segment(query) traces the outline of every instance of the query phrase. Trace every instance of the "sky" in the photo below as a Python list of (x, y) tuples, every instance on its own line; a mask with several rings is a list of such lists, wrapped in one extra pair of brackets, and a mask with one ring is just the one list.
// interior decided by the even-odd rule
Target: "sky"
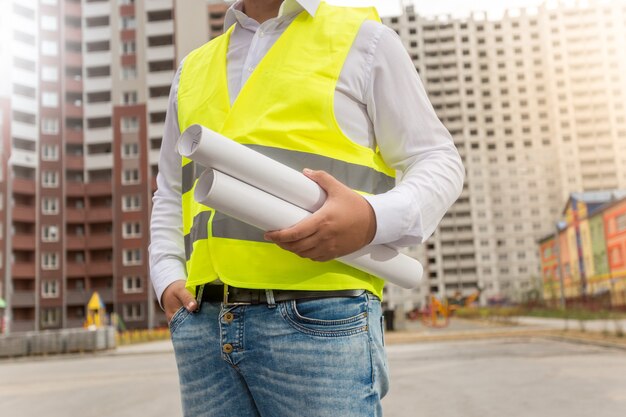
[[(405, 0), (406, 5), (413, 3), (416, 7), (417, 14), (425, 16), (432, 16), (440, 14), (466, 15), (471, 11), (486, 11), (491, 14), (499, 14), (508, 8), (515, 8), (535, 6), (543, 2), (540, 0), (482, 0), (479, 2), (471, 2), (467, 0)], [(327, 0), (329, 3), (347, 5), (375, 5), (381, 14), (386, 16), (390, 15), (399, 14), (401, 9), (400, 0)]]

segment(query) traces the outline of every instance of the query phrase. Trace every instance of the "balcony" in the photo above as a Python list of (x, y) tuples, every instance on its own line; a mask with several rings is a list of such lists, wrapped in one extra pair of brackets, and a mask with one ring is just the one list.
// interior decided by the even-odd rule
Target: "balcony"
[[(88, 170), (94, 170), (113, 169), (113, 153), (102, 153), (104, 154), (87, 155), (85, 158), (85, 164)], [(94, 181), (89, 184), (94, 184), (98, 183)], [(103, 182), (108, 182), (107, 180)]]
[(84, 196), (85, 192), (85, 185), (84, 183), (74, 182), (66, 182), (66, 194), (69, 196)]
[(113, 292), (112, 288), (92, 288), (90, 292), (90, 295), (97, 291), (100, 297), (104, 303), (113, 303)]
[(65, 139), (66, 143), (75, 144), (82, 144), (83, 142), (83, 130), (81, 129), (67, 129), (65, 132)]
[(33, 331), (35, 328), (35, 321), (33, 320), (13, 320), (11, 323), (11, 328), (12, 332), (22, 332)]
[(148, 73), (147, 76), (148, 86), (166, 86), (170, 85), (175, 75), (175, 71), (163, 71), (165, 72)]
[(101, 143), (105, 142), (107, 143), (111, 143), (113, 139), (113, 131), (111, 127), (104, 127), (106, 128), (88, 129), (86, 133), (85, 140), (88, 144)]
[(102, 41), (109, 40), (111, 36), (111, 26), (99, 26), (97, 27), (89, 28), (85, 28), (83, 36), (85, 42)]
[(84, 318), (68, 318), (66, 321), (66, 328), (82, 328), (84, 324), (85, 320)]
[(175, 51), (173, 45), (168, 45), (164, 46), (152, 47), (147, 48), (146, 54), (148, 62), (153, 61), (168, 60), (175, 56)]
[(65, 108), (66, 114), (67, 117), (78, 118), (83, 118), (83, 108), (84, 107), (73, 104), (66, 104)]
[(76, 41), (80, 41), (82, 38), (82, 30), (79, 28), (69, 26), (65, 26), (65, 36), (67, 40)]
[(169, 35), (174, 33), (174, 24), (172, 20), (165, 21), (149, 22), (146, 25), (146, 36), (165, 35)]
[(86, 220), (89, 222), (111, 222), (113, 218), (113, 211), (112, 207), (100, 207), (98, 208), (90, 209), (86, 215)]
[(88, 247), (90, 249), (107, 249), (113, 247), (113, 238), (112, 234), (97, 234), (95, 235), (90, 235), (87, 241)]
[(69, 305), (86, 305), (91, 297), (91, 292), (84, 289), (76, 290), (78, 289), (66, 290), (66, 303)]
[(14, 291), (11, 298), (11, 303), (12, 307), (33, 307), (35, 304), (35, 291)]
[[(113, 271), (113, 261), (96, 261), (94, 262), (90, 262), (87, 267), (87, 272), (89, 276), (108, 276), (112, 275)], [(34, 267), (33, 270), (34, 272)]]
[(37, 153), (34, 151), (28, 151), (20, 149), (13, 149), (10, 159), (12, 165), (16, 166), (32, 168), (36, 168), (38, 163)]
[(82, 17), (81, 5), (80, 2), (74, 2), (66, 1), (64, 5), (64, 11), (65, 15), (67, 15), (75, 17)]
[(66, 65), (66, 66), (75, 67), (82, 67), (83, 63), (83, 57), (81, 53), (70, 51), (66, 51), (64, 60)]
[(66, 155), (65, 162), (66, 160), (66, 169), (77, 170), (83, 170), (84, 168), (84, 157), (81, 155)]
[(66, 249), (71, 250), (81, 250), (85, 248), (85, 245), (86, 241), (84, 236), (68, 235), (66, 237)]
[(35, 279), (36, 273), (35, 262), (26, 263), (22, 262), (18, 263), (16, 262), (12, 267), (12, 277), (15, 279)]
[[(112, 88), (112, 80), (110, 76), (106, 76), (102, 77), (98, 77), (86, 78), (83, 83), (85, 92), (91, 92), (110, 91)], [(112, 56), (110, 52), (100, 52), (87, 53), (86, 56), (91, 65), (98, 65), (103, 66), (110, 65), (111, 63)]]
[(19, 250), (34, 250), (36, 245), (36, 237), (34, 233), (32, 234), (17, 234), (13, 236), (13, 248)]
[(102, 103), (90, 103), (85, 106), (85, 117), (90, 118), (110, 117), (113, 113), (113, 108), (111, 102), (104, 102)]
[(173, 6), (171, 0), (152, 0), (148, 2), (147, 1), (144, 7), (145, 7), (146, 11), (163, 10), (169, 9)]
[(12, 217), (14, 221), (28, 222), (33, 223), (36, 221), (36, 209), (32, 206), (19, 205), (15, 205), (13, 209), (13, 213)]
[(38, 131), (37, 126), (17, 121), (12, 121), (11, 127), (12, 133), (14, 137), (18, 137), (26, 139), (35, 140), (38, 138)]
[(66, 267), (66, 273), (68, 277), (85, 277), (86, 275), (86, 267), (84, 263), (67, 262)]
[(66, 77), (65, 81), (66, 91), (71, 92), (82, 92), (83, 90), (83, 82), (81, 77), (76, 78)]
[(81, 208), (67, 208), (66, 211), (66, 221), (69, 223), (84, 223), (86, 219), (86, 210)]
[(112, 195), (112, 183), (109, 181), (100, 181), (98, 182), (93, 182), (86, 185), (86, 191), (89, 196), (103, 196)]
[(96, 17), (110, 15), (112, 10), (110, 2), (87, 2), (83, 9), (83, 13), (84, 17)]

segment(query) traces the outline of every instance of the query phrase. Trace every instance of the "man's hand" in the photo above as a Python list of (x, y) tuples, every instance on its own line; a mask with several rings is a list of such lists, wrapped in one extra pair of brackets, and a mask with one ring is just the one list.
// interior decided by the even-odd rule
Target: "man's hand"
[(162, 298), (162, 304), (164, 308), (167, 321), (169, 323), (176, 312), (183, 305), (190, 312), (197, 310), (197, 303), (193, 296), (185, 287), (185, 280), (177, 280), (168, 286), (163, 293)]
[(346, 186), (324, 171), (313, 171), (304, 169), (304, 174), (322, 187), (327, 192), (327, 199), (322, 207), (310, 217), (289, 228), (277, 231), (267, 232), (265, 236), (266, 240), (276, 243), (281, 248), (292, 252), (304, 258), (308, 258), (317, 261), (328, 261), (355, 252), (370, 243), (376, 234), (376, 218), (373, 209), (363, 197)]

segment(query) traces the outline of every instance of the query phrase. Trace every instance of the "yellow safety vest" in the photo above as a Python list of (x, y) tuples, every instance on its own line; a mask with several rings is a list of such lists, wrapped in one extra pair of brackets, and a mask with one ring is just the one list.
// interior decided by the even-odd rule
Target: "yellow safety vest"
[[(251, 75), (231, 107), (227, 79), (227, 50), (234, 25), (224, 34), (189, 54), (184, 63), (179, 83), (178, 98), (178, 116), (181, 132), (193, 124), (200, 124), (300, 171), (304, 168), (325, 170), (357, 192), (375, 194), (386, 192), (394, 186), (395, 172), (385, 164), (378, 151), (354, 143), (341, 131), (334, 114), (335, 87), (349, 51), (363, 22), (369, 19), (380, 20), (374, 8), (345, 8), (321, 4), (314, 18), (306, 12), (300, 13), (271, 48)], [(187, 263), (187, 288), (194, 294), (196, 286), (218, 279), (231, 286), (260, 289), (321, 290), (366, 289), (381, 297), (384, 282), (380, 279), (336, 261), (321, 263), (302, 258), (263, 240), (263, 232), (198, 203), (193, 198), (195, 183), (204, 168), (183, 157), (182, 164), (182, 207)]]

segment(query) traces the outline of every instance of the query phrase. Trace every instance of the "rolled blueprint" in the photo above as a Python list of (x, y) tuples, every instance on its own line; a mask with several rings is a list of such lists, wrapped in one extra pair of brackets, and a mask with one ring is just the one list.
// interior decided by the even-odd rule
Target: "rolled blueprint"
[[(290, 227), (311, 215), (312, 213), (262, 190), (212, 168), (208, 168), (200, 177), (195, 188), (194, 197), (196, 201), (236, 219), (265, 231), (278, 230)], [(423, 267), (418, 261), (387, 246), (381, 245), (370, 245), (354, 253), (336, 259), (350, 266), (386, 280), (406, 289), (416, 287), (421, 279), (423, 272)]]
[(200, 125), (195, 124), (185, 130), (178, 141), (178, 150), (180, 155), (188, 158), (204, 166), (209, 167), (230, 175), (244, 182), (254, 186), (306, 210), (313, 212), (319, 209), (326, 199), (326, 193), (319, 185), (299, 172), (266, 156)]

